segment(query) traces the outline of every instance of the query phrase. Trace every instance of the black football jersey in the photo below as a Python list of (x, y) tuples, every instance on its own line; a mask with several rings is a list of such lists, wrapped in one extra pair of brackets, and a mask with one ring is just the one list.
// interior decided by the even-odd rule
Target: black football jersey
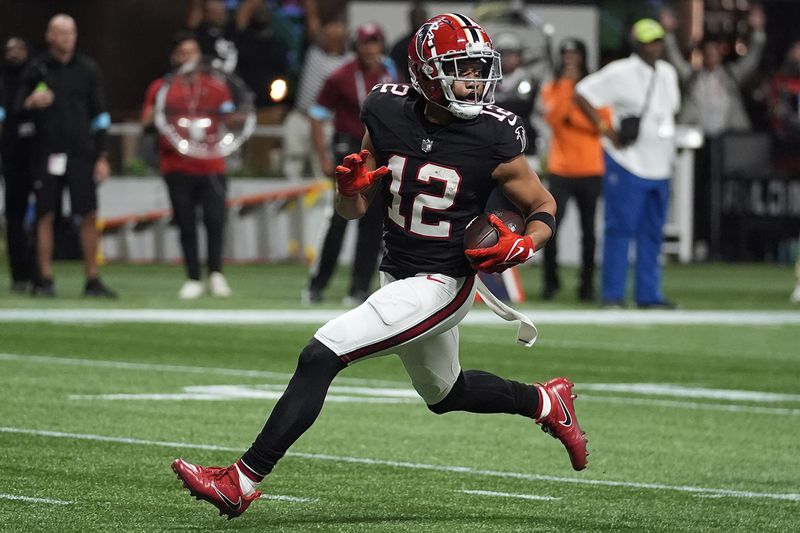
[(486, 106), (478, 117), (470, 120), (457, 119), (447, 125), (434, 125), (423, 118), (425, 100), (411, 86), (402, 84), (380, 84), (375, 86), (363, 103), (361, 118), (382, 161), (392, 172), (382, 180), (385, 203), (384, 238), (386, 249), (380, 268), (399, 279), (423, 272), (436, 272), (458, 277), (474, 273), (463, 252), (463, 235), (466, 225), (485, 208), (487, 200), (496, 183), (491, 174), (499, 164), (514, 158), (524, 151), (527, 141), (521, 118), (497, 106)]

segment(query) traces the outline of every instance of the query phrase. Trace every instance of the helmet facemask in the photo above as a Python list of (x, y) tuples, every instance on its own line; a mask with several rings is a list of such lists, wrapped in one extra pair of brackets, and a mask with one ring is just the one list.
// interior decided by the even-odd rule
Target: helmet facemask
[[(439, 80), (444, 101), (430, 100), (445, 108), (458, 118), (467, 119), (476, 118), (484, 106), (494, 103), (496, 85), (502, 78), (499, 53), (486, 43), (471, 43), (463, 50), (436, 55), (428, 59), (422, 68), (422, 75), (432, 81)], [(461, 82), (472, 89), (467, 95), (457, 96), (454, 90), (455, 82)], [(417, 89), (423, 92), (418, 81), (412, 71), (412, 82)]]

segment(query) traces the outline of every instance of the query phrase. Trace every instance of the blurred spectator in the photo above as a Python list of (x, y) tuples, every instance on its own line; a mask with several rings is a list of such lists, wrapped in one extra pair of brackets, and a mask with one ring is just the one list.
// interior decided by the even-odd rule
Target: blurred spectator
[(745, 132), (751, 130), (751, 122), (747, 114), (742, 95), (742, 86), (755, 72), (761, 60), (766, 42), (764, 11), (759, 5), (752, 5), (748, 19), (752, 33), (747, 53), (735, 62), (724, 63), (724, 40), (715, 36), (708, 36), (701, 42), (702, 66), (696, 69), (682, 56), (674, 32), (678, 26), (678, 20), (669, 9), (662, 10), (661, 19), (667, 33), (665, 38), (666, 56), (670, 63), (676, 68), (683, 87), (683, 103), (677, 119), (679, 123), (700, 127), (705, 136), (704, 145), (695, 156), (694, 203), (694, 237), (696, 241), (708, 242), (711, 238), (712, 212), (711, 208), (712, 182), (721, 178), (710, 174), (713, 168), (712, 159), (718, 151), (717, 143), (721, 136), (730, 132)]
[(315, 39), (321, 25), (317, 0), (267, 0), (272, 15), (272, 27), (276, 34), (288, 47), (288, 62), (290, 71), (295, 80), (301, 71), (305, 57), (306, 46)]
[(494, 47), (501, 53), (501, 66), (503, 78), (497, 85), (495, 95), (495, 104), (518, 115), (521, 119), (525, 128), (528, 141), (526, 147), (526, 153), (535, 153), (537, 134), (531, 122), (531, 117), (538, 88), (538, 81), (522, 66), (523, 50), (521, 39), (514, 33), (509, 31), (498, 34), (493, 40)]
[(427, 11), (422, 2), (417, 1), (413, 1), (408, 12), (408, 17), (409, 31), (397, 40), (391, 49), (389, 56), (394, 63), (397, 70), (398, 80), (404, 83), (410, 83), (410, 79), (408, 69), (408, 47), (418, 28), (427, 21), (428, 17)]
[(232, 72), (236, 69), (238, 60), (238, 51), (234, 39), (236, 29), (234, 21), (230, 20), (224, 0), (191, 0), (190, 8), (187, 17), (186, 27), (193, 32), (201, 50), (203, 56), (208, 58), (212, 67), (228, 72)]
[[(346, 49), (347, 33), (345, 24), (340, 20), (333, 20), (325, 23), (318, 34), (317, 42), (309, 48), (300, 80), (294, 109), (288, 113), (284, 121), (283, 136), (283, 173), (289, 180), (297, 180), (305, 175), (306, 162), (310, 162), (310, 168), (313, 176), (318, 177), (323, 175), (319, 159), (313, 151), (308, 149), (312, 144), (308, 111), (315, 103), (320, 90), (329, 75), (352, 57)], [(332, 126), (326, 122), (323, 137), (326, 143), (331, 135)]]
[[(680, 95), (676, 70), (668, 63), (659, 58), (663, 55), (665, 31), (659, 23), (651, 19), (642, 19), (634, 24), (631, 33), (634, 51), (629, 57), (612, 62), (597, 72), (589, 75), (576, 85), (576, 99), (597, 129), (604, 132), (605, 166), (604, 190), (605, 226), (602, 283), (602, 301), (606, 308), (624, 307), (630, 240), (636, 241), (635, 302), (641, 308), (671, 308), (675, 306), (663, 298), (661, 287), (662, 273), (659, 259), (664, 237), (664, 228), (669, 198), (669, 181), (675, 156), (675, 132), (674, 117), (680, 107)], [(610, 105), (614, 115), (614, 125), (608, 128), (596, 108)]]
[(276, 103), (270, 96), (275, 80), (283, 80), (284, 84), (281, 100), (286, 96), (285, 86), (288, 72), (288, 49), (285, 43), (276, 37), (271, 27), (271, 13), (264, 0), (243, 0), (237, 10), (235, 19), (236, 29), (233, 37), (238, 50), (237, 73), (255, 94), (255, 106), (265, 107)]
[(34, 143), (34, 170), (37, 207), (37, 259), (39, 272), (33, 288), (34, 295), (55, 296), (52, 268), (54, 245), (54, 223), (64, 185), (69, 186), (72, 215), (80, 217), (80, 238), (87, 281), (83, 294), (92, 297), (117, 297), (99, 278), (96, 259), (98, 244), (96, 185), (105, 181), (110, 173), (107, 151), (107, 130), (110, 124), (110, 117), (106, 110), (104, 93), (98, 67), (92, 59), (76, 51), (77, 29), (75, 22), (69, 15), (59, 14), (50, 19), (45, 36), (49, 50), (32, 61), (23, 72), (17, 97), (17, 109), (27, 110), (34, 121), (36, 132)]
[(11, 279), (11, 291), (22, 293), (27, 292), (34, 277), (35, 255), (35, 247), (32, 229), (26, 222), (30, 196), (33, 191), (33, 177), (31, 173), (31, 143), (35, 131), (33, 123), (27, 118), (25, 113), (15, 108), (15, 100), (19, 87), (22, 73), (29, 60), (27, 43), (19, 37), (10, 37), (4, 45), (4, 58), (0, 80), (0, 123), (2, 123), (2, 135), (0, 139), (0, 151), (2, 155), (3, 174), (5, 186), (4, 207), (7, 235), (7, 250)]
[[(395, 71), (390, 59), (384, 57), (384, 42), (382, 30), (374, 22), (359, 27), (356, 31), (355, 40), (356, 57), (333, 72), (326, 80), (317, 98), (317, 102), (309, 111), (312, 121), (312, 138), (324, 175), (334, 178), (335, 161), (340, 162), (346, 155), (360, 151), (365, 129), (360, 119), (361, 105), (372, 88), (379, 83), (389, 83), (396, 79)], [(364, 301), (369, 293), (371, 280), (376, 270), (382, 237), (383, 201), (377, 196), (371, 203), (367, 212), (358, 222), (358, 236), (350, 286), (347, 300), (351, 303)], [(308, 287), (304, 294), (304, 300), (309, 303), (322, 302), (324, 291), (336, 268), (347, 223), (346, 219), (337, 214), (331, 205), (328, 211), (328, 221), (323, 244), (312, 267)], [(324, 122), (333, 120), (334, 132), (332, 146), (327, 145), (324, 136)]]
[[(560, 43), (560, 60), (556, 68), (554, 79), (544, 85), (541, 95), (544, 118), (551, 128), (552, 134), (547, 160), (548, 186), (558, 206), (556, 220), (559, 224), (566, 213), (569, 199), (574, 198), (580, 214), (581, 236), (581, 266), (579, 278), (578, 298), (582, 301), (594, 300), (595, 215), (596, 205), (602, 189), (602, 177), (604, 170), (603, 153), (600, 141), (601, 129), (610, 127), (610, 112), (606, 107), (599, 110), (601, 121), (599, 130), (588, 118), (575, 101), (574, 94), (575, 84), (588, 74), (586, 62), (586, 46), (580, 39), (568, 38)], [(544, 273), (543, 298), (550, 301), (560, 289), (557, 260), (557, 236), (548, 241), (544, 249)]]
[[(211, 296), (222, 297), (230, 296), (231, 290), (222, 272), (222, 254), (226, 206), (227, 180), (225, 174), (225, 162), (223, 158), (207, 159), (191, 158), (180, 153), (162, 135), (159, 142), (160, 170), (166, 182), (173, 211), (174, 220), (178, 225), (187, 278), (177, 295), (182, 299), (196, 299), (205, 292), (201, 277), (198, 246), (197, 211), (201, 207), (206, 231), (208, 280)], [(181, 33), (176, 38), (170, 61), (174, 70), (169, 79), (171, 86), (164, 105), (169, 107), (171, 114), (183, 113), (189, 117), (195, 111), (190, 107), (218, 109), (231, 104), (231, 96), (228, 87), (204, 73), (192, 70), (201, 59), (199, 44), (191, 33)], [(154, 124), (156, 98), (167, 78), (160, 78), (152, 82), (147, 90), (141, 118), (143, 127), (148, 128)]]
[(788, 50), (780, 68), (773, 78), (770, 96), (770, 112), (773, 129), (777, 142), (777, 157), (776, 166), (782, 170), (793, 172), (800, 172), (800, 40), (793, 43)]
[(678, 118), (679, 123), (699, 126), (707, 137), (715, 137), (730, 131), (747, 131), (751, 129), (751, 123), (745, 110), (741, 93), (741, 87), (759, 66), (766, 41), (764, 11), (759, 5), (752, 5), (748, 19), (752, 34), (747, 53), (735, 62), (724, 63), (724, 41), (714, 36), (705, 37), (701, 45), (703, 66), (696, 69), (682, 56), (674, 32), (678, 26), (677, 18), (668, 10), (662, 10), (661, 20), (667, 33), (665, 37), (666, 58), (676, 69), (683, 87), (683, 102)]

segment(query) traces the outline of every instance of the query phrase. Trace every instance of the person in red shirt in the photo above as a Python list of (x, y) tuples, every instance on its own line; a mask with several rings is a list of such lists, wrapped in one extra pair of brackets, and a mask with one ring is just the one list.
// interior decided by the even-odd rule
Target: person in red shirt
[[(333, 161), (341, 161), (346, 155), (359, 151), (365, 128), (360, 119), (360, 111), (364, 100), (375, 84), (395, 82), (397, 75), (393, 63), (384, 54), (384, 40), (382, 30), (375, 23), (368, 23), (356, 29), (355, 46), (356, 57), (330, 74), (318, 95), (316, 104), (309, 109), (313, 142), (323, 173), (333, 179), (335, 166)], [(369, 294), (371, 281), (377, 267), (383, 229), (382, 223), (383, 205), (379, 198), (375, 199), (366, 215), (358, 221), (358, 236), (349, 293), (345, 300), (349, 304), (363, 302)], [(347, 221), (331, 208), (321, 248), (311, 268), (311, 275), (303, 298), (306, 303), (320, 303), (323, 298), (323, 293), (335, 270), (343, 241)], [(324, 122), (333, 120), (333, 135), (332, 146), (328, 146), (324, 139)]]
[[(207, 260), (209, 288), (212, 295), (218, 297), (230, 296), (231, 290), (222, 272), (222, 255), (226, 205), (227, 179), (225, 173), (225, 162), (222, 157), (207, 159), (190, 157), (179, 152), (162, 134), (159, 140), (160, 170), (166, 182), (175, 220), (178, 225), (187, 278), (179, 292), (180, 299), (196, 299), (204, 293), (205, 287), (201, 281), (196, 214), (198, 206), (202, 208), (208, 243)], [(190, 124), (200, 117), (209, 117), (209, 109), (222, 111), (232, 105), (230, 92), (225, 84), (203, 73), (173, 76), (163, 104), (166, 116), (180, 115), (176, 130), (189, 139), (196, 135), (191, 125), (185, 128), (180, 125), (186, 119)], [(171, 59), (174, 70), (200, 62), (201, 52), (197, 40), (190, 33), (181, 33), (176, 37)], [(142, 125), (146, 128), (153, 126), (157, 96), (167, 78), (159, 78), (151, 83), (147, 91), (142, 114)], [(214, 134), (214, 124), (204, 129), (205, 135)]]

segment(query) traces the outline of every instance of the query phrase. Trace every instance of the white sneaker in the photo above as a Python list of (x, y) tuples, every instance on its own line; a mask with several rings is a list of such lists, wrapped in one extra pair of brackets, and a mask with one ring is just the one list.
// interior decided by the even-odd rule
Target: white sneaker
[(800, 303), (800, 281), (796, 286), (791, 296), (791, 301), (794, 303)]
[(212, 272), (209, 276), (209, 283), (211, 295), (215, 297), (225, 298), (231, 296), (232, 291), (225, 277), (219, 272)]
[(178, 295), (180, 299), (196, 299), (203, 295), (204, 291), (204, 286), (201, 281), (189, 279), (190, 280), (186, 280), (180, 290)]

